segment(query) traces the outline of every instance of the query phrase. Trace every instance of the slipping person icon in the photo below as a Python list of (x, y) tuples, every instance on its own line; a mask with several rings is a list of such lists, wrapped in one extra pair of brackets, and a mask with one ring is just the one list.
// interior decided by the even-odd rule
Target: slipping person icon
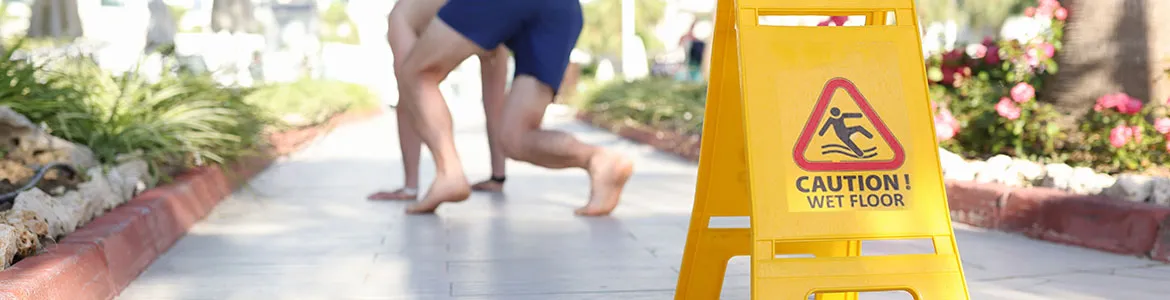
[(829, 148), (847, 148), (851, 153), (839, 150), (826, 150), (821, 154), (836, 153), (846, 155), (855, 158), (865, 158), (872, 157), (873, 153), (866, 155), (877, 147), (861, 150), (852, 140), (853, 134), (859, 133), (867, 138), (872, 139), (873, 135), (864, 128), (860, 126), (848, 126), (844, 123), (846, 119), (864, 117), (861, 113), (842, 113), (839, 108), (834, 107), (830, 111), (831, 116), (825, 123), (819, 131), (818, 136), (824, 136), (827, 130), (831, 127), (836, 135), (844, 145), (830, 144), (822, 146), (822, 149)]

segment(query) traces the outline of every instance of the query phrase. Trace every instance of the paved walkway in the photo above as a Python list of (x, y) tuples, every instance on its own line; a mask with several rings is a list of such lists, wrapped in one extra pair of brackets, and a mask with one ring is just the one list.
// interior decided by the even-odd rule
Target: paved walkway
[[(638, 165), (622, 204), (612, 218), (578, 218), (571, 213), (587, 197), (587, 177), (579, 170), (547, 170), (521, 163), (510, 162), (506, 195), (475, 194), (468, 202), (442, 207), (437, 216), (407, 216), (402, 213), (405, 203), (370, 203), (363, 196), (377, 189), (394, 187), (402, 181), (392, 115), (343, 127), (303, 151), (278, 163), (224, 203), (138, 278), (118, 299), (345, 299), (486, 300), (672, 299), (691, 206), (696, 166), (569, 120), (564, 113), (551, 112), (551, 126), (575, 132), (586, 141), (620, 149), (636, 158)], [(1170, 267), (1144, 260), (1031, 240), (1023, 237), (955, 225), (974, 299), (1164, 299), (1169, 290)], [(473, 102), (456, 102), (457, 142), (472, 180), (489, 175), (480, 106)], [(735, 258), (729, 271), (723, 299), (747, 299), (747, 258)], [(922, 247), (909, 244), (867, 247), (883, 252)], [(434, 174), (428, 163), (424, 164), (423, 179)]]

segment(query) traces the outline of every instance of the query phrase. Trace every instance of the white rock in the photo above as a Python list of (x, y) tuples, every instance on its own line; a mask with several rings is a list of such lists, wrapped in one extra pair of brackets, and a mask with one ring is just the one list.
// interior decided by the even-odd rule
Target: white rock
[(1022, 159), (1012, 159), (1007, 168), (1002, 172), (1000, 177), (995, 178), (994, 181), (1012, 187), (1025, 187), (1034, 185), (1037, 181), (1043, 177), (1044, 173), (1043, 166), (1033, 162)]
[(86, 169), (96, 166), (98, 162), (92, 151), (87, 147), (71, 143), (63, 139), (51, 135), (25, 117), (5, 106), (0, 106), (0, 149), (8, 149), (7, 158), (28, 165), (41, 165), (53, 162), (66, 162), (80, 169)]
[(1070, 190), (1074, 171), (1072, 167), (1066, 164), (1047, 164), (1045, 167), (1045, 175), (1042, 181), (1041, 186), (1064, 190)]
[(1106, 188), (1113, 185), (1116, 179), (1106, 174), (1099, 174), (1095, 172), (1090, 168), (1084, 167), (1078, 167), (1073, 169), (1073, 172), (1070, 184), (1070, 192), (1078, 194), (1097, 194)]
[(1117, 199), (1134, 202), (1147, 202), (1153, 191), (1153, 178), (1149, 176), (1130, 174), (1121, 174), (1117, 179), (1113, 185), (1103, 190), (1104, 195)]
[(21, 243), (20, 236), (20, 232), (13, 226), (5, 224), (0, 224), (0, 269), (6, 268), (11, 265), (13, 259), (19, 249)]
[[(118, 183), (117, 190), (121, 192), (122, 202), (128, 201), (151, 185), (152, 179), (149, 175), (149, 167), (145, 160), (139, 159), (130, 159), (121, 163), (111, 170), (111, 175), (116, 174), (121, 179)], [(111, 179), (111, 184), (116, 183)]]
[(1151, 197), (1150, 201), (1153, 203), (1163, 205), (1170, 205), (1170, 178), (1162, 177), (1158, 177), (1153, 179), (1151, 191)]
[(1021, 176), (1019, 177), (1030, 185), (1035, 184), (1042, 180), (1046, 174), (1044, 166), (1034, 162), (1022, 159), (1014, 159), (1012, 165), (1008, 168)]
[(53, 239), (62, 235), (73, 231), (81, 221), (82, 209), (79, 201), (70, 198), (68, 202), (64, 202), (45, 193), (37, 188), (22, 193), (17, 196), (13, 209), (32, 211), (45, 220), (48, 224), (48, 236)]
[(14, 227), (18, 234), (19, 242), (17, 255), (26, 256), (34, 255), (40, 246), (40, 237), (47, 236), (48, 225), (33, 212), (22, 210), (9, 210), (0, 213), (0, 223)]
[(999, 182), (1006, 177), (1006, 172), (1012, 161), (1011, 157), (1004, 155), (997, 155), (985, 161), (986, 162), (978, 172), (975, 179), (976, 182), (984, 183)]
[(987, 163), (983, 161), (976, 160), (974, 161), (969, 161), (968, 164), (968, 169), (972, 175), (970, 180), (974, 180), (975, 179), (975, 175), (987, 165)]
[(111, 209), (124, 202), (121, 196), (121, 191), (115, 190), (115, 186), (110, 183), (107, 176), (102, 172), (101, 168), (93, 168), (86, 173), (91, 180), (78, 185), (78, 189), (82, 194), (86, 196), (88, 202), (93, 202), (103, 210), (107, 209)]
[(80, 193), (73, 191), (59, 197), (53, 197), (57, 203), (61, 205), (61, 211), (67, 214), (64, 225), (62, 234), (67, 234), (72, 232), (92, 219), (100, 210), (94, 210), (94, 206), (89, 204), (89, 201)]
[(941, 167), (945, 179), (954, 180), (967, 181), (974, 180), (976, 173), (969, 163), (960, 156), (954, 153), (948, 151), (942, 148), (939, 148), (940, 160)]

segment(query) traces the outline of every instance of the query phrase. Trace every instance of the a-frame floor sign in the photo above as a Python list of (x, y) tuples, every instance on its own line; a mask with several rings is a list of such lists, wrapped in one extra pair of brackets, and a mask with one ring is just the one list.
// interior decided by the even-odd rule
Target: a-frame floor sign
[[(900, 290), (923, 300), (970, 299), (953, 233), (942, 179), (913, 0), (718, 0), (710, 79), (694, 207), (675, 299), (698, 300), (719, 299), (728, 261), (735, 256), (751, 256), (751, 299), (806, 299), (814, 293), (821, 300), (857, 300), (858, 292)], [(760, 25), (760, 15), (866, 16), (864, 26), (822, 27)], [(934, 245), (933, 253), (877, 256), (861, 256), (862, 240), (927, 239)], [(750, 228), (708, 228), (711, 217), (750, 217)]]

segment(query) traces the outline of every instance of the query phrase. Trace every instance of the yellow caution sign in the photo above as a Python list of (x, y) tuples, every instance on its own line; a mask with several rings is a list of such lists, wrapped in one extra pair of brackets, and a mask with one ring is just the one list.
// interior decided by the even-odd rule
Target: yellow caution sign
[[(751, 299), (805, 299), (815, 294), (818, 299), (853, 300), (860, 292), (904, 290), (916, 299), (943, 300), (969, 299), (951, 223), (941, 174), (913, 0), (718, 0), (711, 72), (694, 208), (675, 299), (703, 300), (719, 298), (728, 260), (735, 256), (751, 256)], [(873, 256), (861, 256), (862, 240), (927, 239), (934, 245), (934, 253)], [(764, 16), (861, 16), (867, 20), (863, 26), (822, 27), (774, 26), (760, 23)], [(750, 217), (750, 228), (708, 228), (711, 217)]]

